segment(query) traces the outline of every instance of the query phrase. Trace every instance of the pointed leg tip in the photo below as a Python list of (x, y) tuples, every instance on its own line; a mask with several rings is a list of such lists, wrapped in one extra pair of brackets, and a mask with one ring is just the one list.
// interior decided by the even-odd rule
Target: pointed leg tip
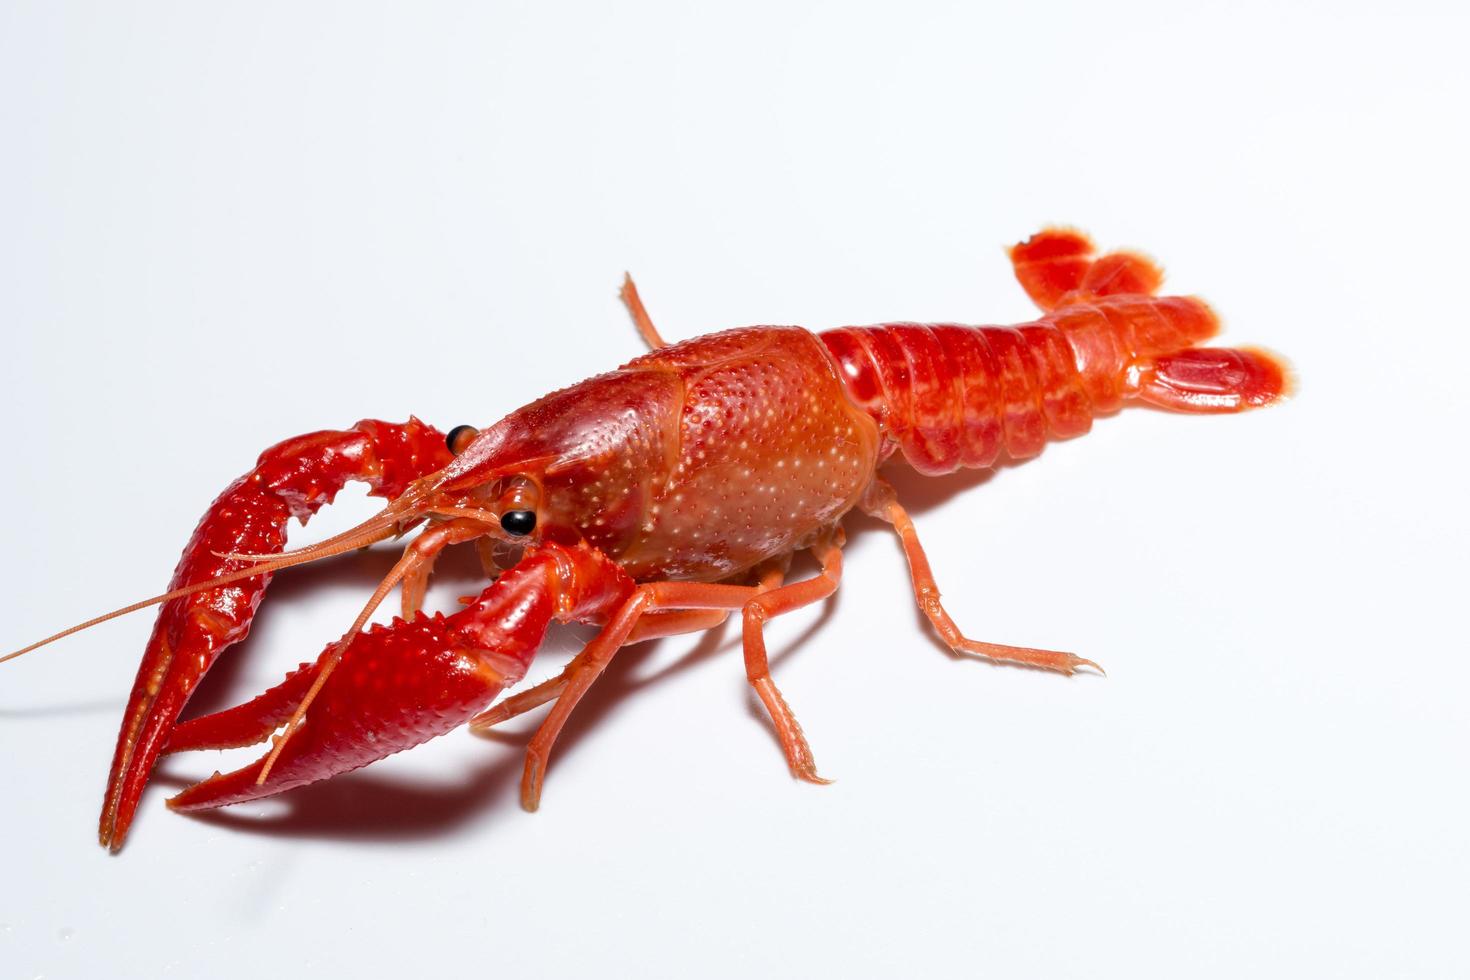
[(814, 762), (808, 761), (803, 764), (791, 765), (791, 772), (793, 777), (800, 781), (818, 785), (828, 785), (835, 781), (819, 775)]
[(538, 810), (542, 790), (544, 766), (541, 765), (533, 754), (528, 753), (524, 770), (521, 789), (521, 801), (522, 807), (525, 811), (534, 813)]

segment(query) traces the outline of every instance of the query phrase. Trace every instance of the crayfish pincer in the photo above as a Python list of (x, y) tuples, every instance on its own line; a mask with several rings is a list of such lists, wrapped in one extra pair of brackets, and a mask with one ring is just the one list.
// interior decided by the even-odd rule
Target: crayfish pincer
[[(4, 659), (133, 609), (162, 604), (121, 724), (100, 821), (100, 841), (115, 851), (123, 845), (145, 785), (162, 753), (273, 743), (253, 765), (188, 786), (169, 805), (190, 811), (265, 797), (363, 766), (466, 724), (480, 731), (547, 702), (555, 702), (528, 746), (520, 799), (534, 811), (554, 741), (578, 702), (621, 647), (650, 638), (709, 629), (740, 610), (747, 678), (770, 714), (793, 776), (821, 783), (807, 740), (771, 677), (761, 631), (766, 620), (829, 597), (840, 585), (843, 516), (856, 507), (893, 525), (908, 560), (916, 601), (945, 642), (957, 652), (1069, 673), (1092, 662), (1068, 653), (982, 642), (965, 637), (947, 614), (912, 522), (878, 469), (896, 453), (926, 476), (1038, 455), (1048, 440), (1085, 434), (1095, 418), (1135, 401), (1181, 412), (1236, 412), (1278, 401), (1290, 384), (1283, 361), (1261, 350), (1198, 346), (1217, 333), (1218, 319), (1198, 298), (1155, 295), (1163, 277), (1150, 260), (1126, 251), (1101, 255), (1080, 233), (1052, 228), (1011, 249), (1016, 276), (1044, 314), (1015, 326), (891, 323), (813, 333), (797, 327), (751, 326), (666, 345), (628, 279), (622, 295), (652, 352), (513, 412), (487, 429), (459, 426), (446, 435), (413, 417), (401, 425), (372, 420), (288, 439), (267, 451), (204, 512), (166, 593), (72, 628)], [(204, 674), (225, 650), (243, 638), (273, 575), (283, 569), (414, 532), (419, 531), (344, 634), (277, 686), (244, 705), (181, 723), (178, 719)], [(450, 616), (421, 610), (432, 566), (444, 548), (466, 542), (478, 546), (490, 584)], [(284, 551), (287, 520), (309, 518), (354, 479), (388, 502), (379, 513), (349, 530), (295, 551)], [(553, 620), (593, 624), (601, 630), (557, 677), (496, 703), (498, 695), (522, 679)], [(798, 582), (784, 581), (791, 556), (811, 550), (821, 572)], [(402, 614), (387, 625), (367, 625), (374, 611), (397, 588)], [(519, 547), (519, 561), (502, 571), (493, 552), (504, 543)]]

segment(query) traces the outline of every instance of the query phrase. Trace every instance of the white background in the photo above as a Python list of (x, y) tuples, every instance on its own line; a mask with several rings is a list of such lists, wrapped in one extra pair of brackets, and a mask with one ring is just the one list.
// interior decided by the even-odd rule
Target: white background
[[(770, 626), (777, 677), (834, 786), (795, 784), (743, 679), (736, 631), (630, 650), (590, 695), (557, 748), (539, 815), (518, 810), (520, 747), (456, 734), (332, 783), (198, 820), (165, 811), (168, 792), (239, 760), (183, 756), (162, 767), (120, 858), (95, 846), (94, 825), (118, 720), (152, 616), (139, 613), (0, 668), (0, 976), (803, 976), (1464, 976), (1467, 848), (1466, 482), (1467, 20), (1456, 4), (1142, 4), (788, 3), (690, 4), (90, 4), (10, 1), (0, 7), (0, 294), (5, 648), (160, 589), (204, 505), (270, 442), (364, 417), (479, 423), (641, 351), (614, 294), (624, 268), (635, 271), (657, 323), (674, 339), (749, 322), (832, 326), (892, 319), (1020, 320), (1032, 314), (1000, 249), (1052, 221), (1158, 256), (1174, 289), (1206, 295), (1227, 318), (1227, 339), (1289, 354), (1303, 382), (1297, 400), (1267, 412), (1211, 419), (1132, 410), (993, 478), (899, 479), (957, 621), (983, 639), (1078, 650), (1110, 673), (1069, 678), (948, 659), (915, 615), (898, 547), (875, 523), (853, 519), (845, 585), (833, 601)], [(200, 699), (217, 708), (261, 691), (343, 628), (394, 556), (375, 552), (283, 574), (250, 642), (220, 667)], [(345, 527), (373, 507), (356, 489), (295, 542)], [(470, 562), (450, 561), (433, 601), (476, 590)], [(579, 636), (551, 640), (531, 679), (553, 674)]]

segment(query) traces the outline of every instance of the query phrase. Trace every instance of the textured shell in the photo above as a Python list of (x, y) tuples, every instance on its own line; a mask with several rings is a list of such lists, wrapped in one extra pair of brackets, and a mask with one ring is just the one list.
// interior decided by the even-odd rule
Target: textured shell
[(799, 328), (753, 327), (709, 335), (652, 352), (629, 363), (620, 372), (654, 372), (679, 378), (683, 392), (677, 453), (661, 487), (649, 499), (635, 541), (616, 558), (635, 577), (713, 580), (731, 575), (762, 560), (791, 551), (850, 509), (870, 482), (878, 461), (879, 434), (876, 422), (850, 399), (829, 355), (813, 334)]

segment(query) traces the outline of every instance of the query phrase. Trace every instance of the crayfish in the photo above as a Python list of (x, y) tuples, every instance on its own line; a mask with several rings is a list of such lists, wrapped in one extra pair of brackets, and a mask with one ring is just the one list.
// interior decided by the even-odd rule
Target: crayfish
[[(445, 434), (413, 417), (400, 425), (372, 420), (290, 439), (269, 449), (210, 505), (184, 551), (168, 592), (55, 635), (6, 659), (126, 611), (162, 603), (121, 724), (100, 822), (101, 844), (119, 850), (161, 753), (274, 743), (260, 761), (187, 787), (168, 803), (186, 812), (261, 798), (367, 765), (468, 723), (477, 732), (550, 701), (554, 705), (527, 747), (520, 800), (536, 810), (553, 745), (575, 706), (621, 648), (646, 639), (710, 629), (740, 611), (746, 675), (774, 723), (791, 774), (822, 783), (806, 739), (771, 676), (761, 629), (765, 621), (832, 596), (842, 577), (843, 516), (856, 507), (892, 525), (908, 560), (916, 602), (953, 651), (1068, 673), (1093, 662), (1068, 653), (982, 642), (965, 637), (947, 614), (913, 523), (878, 468), (896, 453), (927, 476), (1035, 456), (1047, 441), (1085, 434), (1095, 418), (1135, 401), (1182, 412), (1235, 412), (1277, 401), (1290, 385), (1283, 361), (1261, 350), (1201, 347), (1219, 328), (1215, 314), (1198, 298), (1156, 296), (1162, 274), (1146, 257), (1124, 251), (1097, 256), (1088, 238), (1051, 228), (1010, 250), (1016, 276), (1044, 315), (1013, 327), (894, 323), (813, 333), (797, 327), (751, 326), (666, 345), (628, 279), (621, 294), (651, 351), (614, 370), (546, 396), (482, 430), (462, 425)], [(203, 676), (224, 650), (243, 639), (275, 572), (386, 540), (419, 530), (346, 633), (274, 688), (240, 706), (183, 722), (179, 717)], [(450, 616), (421, 610), (430, 573), (443, 548), (468, 542), (480, 549), (491, 583)], [(356, 527), (299, 550), (284, 551), (288, 519), (308, 520), (349, 481), (363, 481), (387, 506)], [(590, 623), (601, 629), (558, 676), (495, 704), (500, 693), (522, 680), (552, 621)], [(791, 556), (810, 549), (821, 569), (813, 578), (785, 582)], [(401, 589), (401, 619), (367, 627), (374, 610)], [(492, 553), (507, 544), (520, 548), (520, 559), (502, 571)]]

